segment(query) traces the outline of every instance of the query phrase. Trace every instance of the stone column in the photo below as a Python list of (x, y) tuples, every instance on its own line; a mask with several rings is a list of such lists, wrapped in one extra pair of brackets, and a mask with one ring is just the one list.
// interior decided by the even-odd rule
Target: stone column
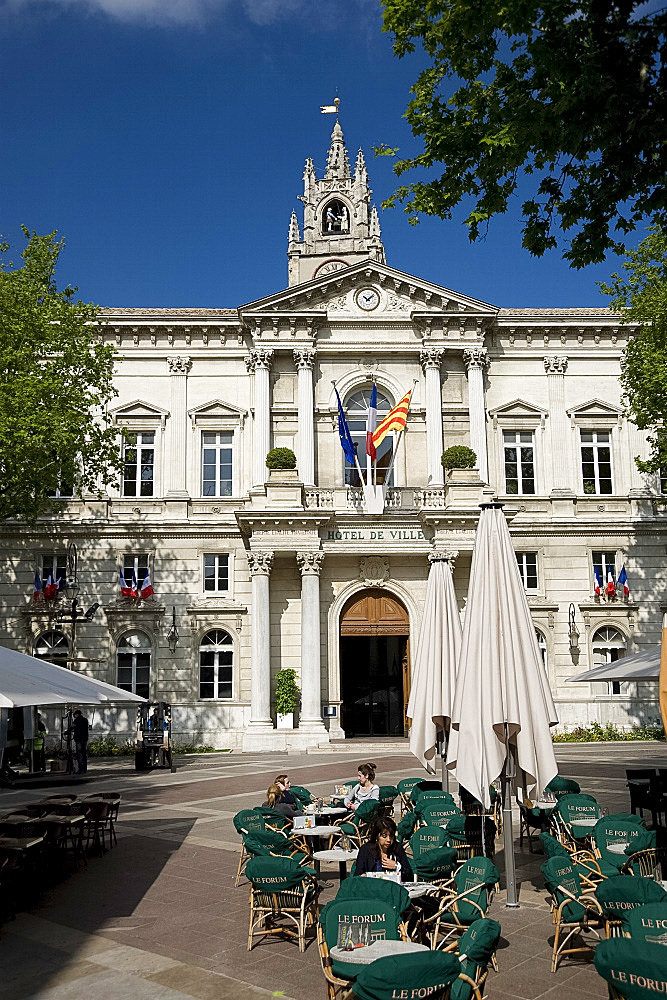
[(432, 348), (424, 348), (420, 354), (420, 359), (425, 375), (427, 454), (427, 462), (428, 484), (433, 487), (443, 485), (444, 481), (441, 460), (443, 447), (442, 404), (440, 376), (440, 368), (444, 350)]
[(464, 362), (467, 368), (468, 382), (470, 428), (470, 437), (471, 447), (476, 453), (480, 477), (484, 483), (488, 483), (488, 466), (486, 432), (486, 419), (484, 393), (484, 370), (489, 363), (486, 348), (472, 348), (463, 350)]
[(320, 599), (319, 578), (324, 558), (324, 552), (296, 552), (296, 558), (301, 574), (301, 709), (299, 730), (326, 729), (322, 720), (321, 694), (320, 625)]
[(305, 348), (292, 351), (298, 373), (298, 468), (300, 480), (306, 485), (315, 485), (314, 462), (314, 409), (313, 386), (313, 366), (316, 355), (316, 350)]
[(564, 378), (568, 363), (568, 357), (561, 355), (544, 356), (544, 364), (547, 375), (550, 437), (550, 446), (552, 458), (552, 497), (570, 497), (574, 495), (569, 479), (568, 446), (571, 439), (569, 431), (565, 407)]
[(250, 727), (272, 727), (270, 707), (270, 628), (269, 579), (274, 557), (274, 552), (253, 551), (247, 554), (252, 583), (251, 638), (251, 710)]
[(170, 415), (171, 447), (166, 466), (169, 470), (169, 479), (165, 496), (169, 499), (187, 499), (189, 495), (187, 491), (186, 465), (187, 401), (187, 376), (193, 363), (189, 357), (169, 357), (167, 360), (170, 377)]
[(274, 352), (268, 349), (261, 348), (251, 352), (245, 360), (247, 370), (255, 375), (254, 396), (255, 403), (252, 478), (252, 486), (262, 486), (267, 480), (266, 456), (270, 448), (270, 396), (269, 371)]

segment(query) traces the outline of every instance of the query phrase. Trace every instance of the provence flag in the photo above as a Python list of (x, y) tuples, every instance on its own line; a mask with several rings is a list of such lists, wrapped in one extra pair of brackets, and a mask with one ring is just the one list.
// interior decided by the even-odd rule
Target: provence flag
[(355, 465), (356, 452), (354, 444), (352, 440), (350, 431), (343, 409), (341, 400), (337, 389), (334, 387), (337, 399), (338, 407), (338, 429), (340, 437), (340, 441), (347, 460), (350, 465)]
[(412, 391), (411, 388), (404, 396), (379, 424), (373, 434), (373, 444), (377, 448), (387, 434), (391, 431), (401, 431), (405, 430)]
[(377, 388), (374, 382), (371, 395), (367, 420), (366, 437), (366, 454), (374, 461), (376, 458), (376, 448), (372, 438), (375, 431), (377, 423)]
[(627, 575), (624, 564), (618, 578), (618, 586), (622, 591), (625, 598), (628, 598), (630, 593)]

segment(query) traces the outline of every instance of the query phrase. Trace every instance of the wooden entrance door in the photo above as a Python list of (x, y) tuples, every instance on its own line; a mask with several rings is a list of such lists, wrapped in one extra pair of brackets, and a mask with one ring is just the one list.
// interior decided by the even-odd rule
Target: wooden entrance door
[(374, 588), (355, 595), (343, 609), (340, 625), (340, 645), (342, 724), (347, 736), (390, 736), (407, 735), (407, 724), (405, 712), (409, 695), (409, 616), (403, 604), (391, 594), (379, 588)]

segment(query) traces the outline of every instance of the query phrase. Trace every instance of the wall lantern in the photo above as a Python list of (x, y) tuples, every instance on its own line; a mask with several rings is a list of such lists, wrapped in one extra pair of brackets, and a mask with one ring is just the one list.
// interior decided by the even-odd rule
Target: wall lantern
[(172, 622), (167, 634), (167, 640), (169, 648), (172, 653), (175, 653), (178, 642), (180, 637), (176, 625), (176, 611), (175, 606), (173, 606), (172, 613)]
[(569, 607), (568, 618), (568, 626), (569, 644), (571, 653), (574, 654), (579, 651), (579, 640), (580, 634), (575, 621), (575, 613), (576, 611), (574, 603), (571, 603)]

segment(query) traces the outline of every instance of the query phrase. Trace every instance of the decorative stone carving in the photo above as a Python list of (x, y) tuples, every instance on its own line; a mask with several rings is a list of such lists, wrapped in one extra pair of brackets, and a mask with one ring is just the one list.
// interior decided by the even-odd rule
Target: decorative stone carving
[(439, 370), (445, 353), (443, 349), (431, 348), (423, 348), (420, 353), (420, 362), (423, 370), (425, 371), (429, 368), (433, 368)]
[(269, 576), (272, 568), (275, 553), (266, 551), (246, 552), (251, 577), (254, 576)]
[(308, 348), (298, 349), (293, 350), (293, 356), (297, 369), (307, 369), (312, 370), (316, 356), (316, 351)]
[(391, 311), (408, 312), (411, 304), (395, 295), (390, 295), (387, 300), (386, 311)]
[(455, 563), (459, 553), (459, 550), (447, 549), (445, 550), (436, 550), (428, 554), (429, 563), (432, 563), (436, 561), (446, 561), (449, 563), (451, 571), (453, 572), (455, 568)]
[(269, 369), (273, 360), (274, 352), (272, 349), (261, 348), (253, 351), (244, 359), (248, 373), (254, 373), (257, 368), (262, 368)]
[(483, 369), (488, 366), (488, 356), (485, 348), (471, 348), (463, 350), (463, 358), (467, 369)]
[(331, 300), (328, 304), (326, 308), (330, 311), (341, 311), (346, 309), (347, 296), (343, 295)]
[(167, 358), (169, 373), (173, 375), (187, 375), (192, 367), (192, 360), (188, 357), (175, 356)]
[(359, 578), (364, 581), (365, 586), (370, 587), (382, 587), (390, 574), (388, 558), (379, 556), (372, 556), (360, 558), (360, 569)]
[(315, 552), (309, 551), (301, 551), (296, 553), (296, 558), (299, 569), (302, 575), (314, 575), (319, 576), (322, 568), (325, 554), (319, 551)]
[(564, 375), (567, 369), (568, 364), (568, 360), (567, 356), (551, 355), (544, 357), (544, 364), (545, 370), (548, 375), (552, 375), (557, 374)]

